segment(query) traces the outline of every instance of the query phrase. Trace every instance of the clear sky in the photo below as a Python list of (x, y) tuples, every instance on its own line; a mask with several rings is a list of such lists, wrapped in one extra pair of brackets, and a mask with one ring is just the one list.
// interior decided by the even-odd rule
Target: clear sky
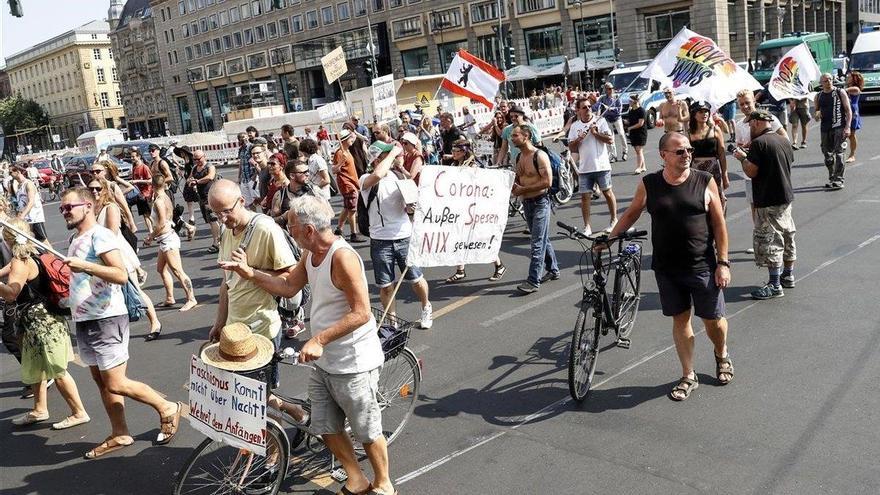
[(0, 11), (2, 18), (0, 29), (0, 38), (2, 38), (2, 57), (0, 61), (0, 67), (5, 66), (5, 57), (91, 21), (106, 18), (110, 0), (21, 0), (25, 17), (17, 18), (10, 15), (7, 0), (0, 0)]

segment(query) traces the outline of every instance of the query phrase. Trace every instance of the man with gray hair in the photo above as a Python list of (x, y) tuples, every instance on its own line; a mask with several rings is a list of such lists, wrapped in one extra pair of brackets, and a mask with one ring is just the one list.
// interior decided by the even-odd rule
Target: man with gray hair
[[(334, 213), (328, 202), (315, 196), (305, 195), (291, 200), (288, 216), (288, 230), (295, 240), (307, 253), (298, 264), (278, 274), (252, 269), (245, 254), (237, 251), (223, 267), (270, 293), (289, 298), (309, 283), (312, 289), (310, 332), (311, 337), (300, 350), (299, 361), (315, 363), (308, 386), (311, 408), (311, 426), (341, 463), (348, 477), (341, 493), (396, 494), (390, 479), (387, 446), (382, 430), (381, 415), (376, 394), (380, 369), (385, 359), (377, 333), (377, 324), (370, 308), (367, 282), (363, 261), (355, 250), (342, 238), (332, 232)], [(376, 479), (371, 483), (359, 465), (349, 436), (345, 430), (346, 418), (355, 438), (363, 444)]]
[(827, 169), (829, 178), (824, 187), (827, 189), (838, 190), (844, 187), (845, 160), (844, 155), (847, 140), (851, 132), (852, 111), (847, 93), (843, 89), (834, 87), (831, 74), (825, 72), (820, 78), (821, 91), (816, 94), (814, 103), (815, 113), (815, 120), (820, 121), (821, 150), (824, 155), (824, 162)]

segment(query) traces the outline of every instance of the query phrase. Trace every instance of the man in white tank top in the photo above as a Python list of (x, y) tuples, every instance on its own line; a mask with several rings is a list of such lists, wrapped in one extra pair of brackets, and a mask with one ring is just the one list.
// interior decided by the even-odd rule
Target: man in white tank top
[[(389, 474), (387, 444), (382, 432), (381, 413), (376, 397), (379, 373), (384, 357), (370, 305), (367, 281), (362, 259), (345, 240), (333, 233), (334, 212), (328, 202), (314, 196), (306, 195), (291, 200), (288, 216), (288, 230), (295, 240), (307, 253), (298, 264), (279, 275), (256, 270), (248, 266), (246, 255), (239, 251), (232, 252), (231, 260), (220, 265), (272, 294), (289, 298), (309, 283), (312, 290), (310, 330), (311, 337), (302, 347), (298, 360), (315, 364), (308, 387), (311, 404), (311, 427), (317, 433), (322, 434), (324, 442), (341, 463), (348, 477), (344, 488), (352, 493), (366, 493), (371, 485), (376, 493), (395, 494)], [(351, 427), (353, 436), (363, 444), (376, 477), (371, 483), (359, 466), (350, 438), (345, 430), (346, 418)]]

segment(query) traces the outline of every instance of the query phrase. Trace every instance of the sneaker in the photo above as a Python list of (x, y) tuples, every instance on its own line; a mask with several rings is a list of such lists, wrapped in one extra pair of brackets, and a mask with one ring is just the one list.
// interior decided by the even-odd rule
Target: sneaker
[(557, 271), (553, 272), (549, 271), (542, 276), (541, 281), (542, 284), (547, 282), (550, 281), (555, 281), (560, 279), (560, 273)]
[(758, 300), (765, 300), (775, 298), (783, 297), (784, 293), (781, 286), (775, 288), (772, 284), (768, 283), (761, 288), (757, 290), (751, 292), (751, 298)]
[(588, 225), (584, 227), (581, 233), (585, 236), (586, 236), (588, 237), (592, 235), (592, 231), (590, 226)]
[(609, 224), (607, 228), (603, 229), (603, 232), (610, 232), (615, 227), (618, 222), (619, 221), (615, 218), (609, 222)]
[(540, 288), (527, 281), (525, 281), (517, 286), (517, 290), (525, 294), (530, 294), (538, 291)]
[(419, 324), (420, 328), (425, 329), (430, 329), (433, 324), (432, 309), (432, 305), (429, 303), (422, 308), (421, 318)]
[(834, 190), (840, 190), (845, 188), (845, 184), (841, 181), (831, 182), (831, 189)]
[(334, 235), (339, 236), (343, 236), (343, 230), (338, 228), (334, 230)]
[(798, 150), (800, 149), (798, 145), (796, 144), (792, 144), (791, 147), (794, 150)]
[(622, 156), (621, 162), (622, 161), (626, 162), (628, 157), (626, 153), (625, 152)]
[(826, 189), (830, 189), (829, 190), (834, 188), (834, 183), (830, 182), (826, 182), (823, 187)]
[(31, 386), (25, 385), (22, 390), (22, 392), (20, 398), (23, 399), (30, 399), (34, 397), (34, 394)]
[(306, 330), (304, 323), (300, 320), (296, 320), (291, 323), (285, 327), (284, 331), (284, 335), (286, 339), (293, 339)]
[(783, 274), (781, 277), (781, 286), (784, 288), (790, 289), (795, 287), (795, 279), (792, 273), (788, 275)]
[(747, 248), (745, 252), (747, 253), (745, 254), (754, 254), (754, 248), (750, 247), (751, 248)]

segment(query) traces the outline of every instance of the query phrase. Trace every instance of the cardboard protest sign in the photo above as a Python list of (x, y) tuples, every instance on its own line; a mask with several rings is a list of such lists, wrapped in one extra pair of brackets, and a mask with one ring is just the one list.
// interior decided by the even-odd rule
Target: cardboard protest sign
[(507, 221), (510, 193), (514, 179), (513, 172), (502, 170), (491, 170), (469, 167), (430, 166), (422, 169), (419, 180), (419, 197), (414, 219), (407, 260), (410, 264), (422, 267), (443, 266), (454, 266), (465, 264), (491, 263), (497, 259)]
[(205, 364), (201, 359), (194, 355), (191, 360), (189, 390), (189, 418), (191, 426), (213, 440), (249, 450), (259, 455), (265, 455), (266, 445), (266, 428), (267, 384), (258, 380), (249, 378)]
[(323, 122), (330, 122), (345, 119), (348, 115), (347, 107), (343, 101), (337, 101), (332, 103), (322, 106), (317, 109), (320, 121)]
[(389, 74), (372, 80), (373, 95), (374, 115), (378, 122), (387, 122), (398, 117), (398, 107), (394, 82), (393, 75)]
[(342, 47), (338, 47), (320, 59), (323, 67), (328, 83), (332, 83), (338, 79), (347, 72), (347, 67), (345, 55)]

